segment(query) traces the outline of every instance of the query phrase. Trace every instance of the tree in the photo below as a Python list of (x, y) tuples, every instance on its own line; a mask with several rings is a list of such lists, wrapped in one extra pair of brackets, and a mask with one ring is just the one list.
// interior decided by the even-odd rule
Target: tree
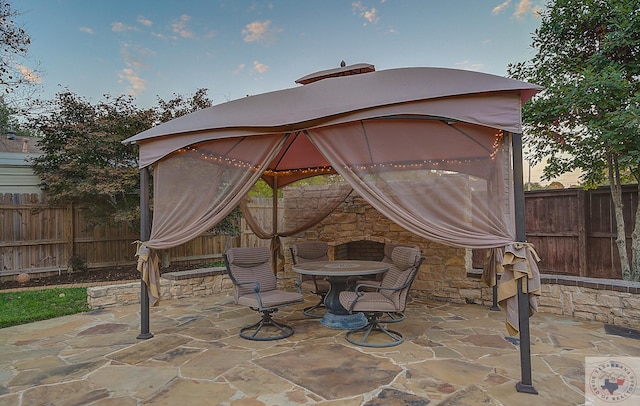
[(534, 164), (547, 157), (543, 179), (548, 180), (575, 169), (580, 169), (583, 173), (581, 180), (587, 188), (596, 186), (608, 178), (615, 208), (616, 230), (616, 242), (622, 266), (622, 277), (627, 280), (640, 280), (640, 211), (636, 211), (632, 247), (632, 263), (630, 267), (626, 248), (621, 190), (621, 174), (631, 173), (636, 181), (640, 180), (640, 86), (640, 9), (637, 0), (556, 0), (550, 2), (541, 15), (541, 26), (534, 32), (532, 46), (538, 51), (530, 61), (510, 64), (508, 70), (511, 77), (542, 85), (545, 89), (523, 107), (523, 122), (525, 126), (525, 141), (533, 152), (530, 158)]
[(143, 110), (136, 108), (131, 97), (123, 96), (112, 99), (108, 97), (95, 105), (69, 91), (58, 93), (56, 98), (45, 105), (48, 114), (37, 116), (31, 120), (42, 137), (39, 143), (43, 154), (33, 160), (33, 170), (42, 180), (41, 187), (54, 203), (62, 204), (73, 203), (81, 204), (88, 209), (90, 224), (110, 224), (121, 221), (128, 221), (133, 227), (139, 217), (138, 210), (139, 176), (137, 166), (137, 149), (133, 146), (120, 143), (126, 138), (151, 127), (156, 119), (153, 109)]
[(32, 136), (29, 130), (23, 125), (20, 122), (16, 117), (19, 113), (18, 110), (10, 106), (6, 101), (4, 95), (0, 95), (0, 136), (4, 136), (6, 132), (10, 130), (15, 132), (16, 136), (21, 137), (28, 137)]
[(6, 0), (0, 0), (0, 83), (7, 94), (19, 86), (30, 83), (29, 78), (22, 74), (19, 70), (19, 66), (15, 59), (26, 58), (28, 54), (28, 47), (30, 43), (30, 38), (24, 29), (16, 24), (15, 18), (19, 15)]
[[(69, 91), (59, 92), (54, 100), (43, 103), (41, 107), (47, 114), (34, 114), (29, 121), (43, 138), (39, 141), (43, 154), (32, 161), (34, 172), (42, 179), (41, 186), (53, 204), (78, 203), (87, 209), (88, 224), (114, 224), (125, 220), (135, 229), (139, 223), (139, 182), (138, 153), (136, 145), (122, 144), (123, 140), (157, 124), (211, 105), (211, 101), (206, 98), (206, 89), (199, 89), (190, 99), (176, 94), (173, 99), (166, 101), (159, 98), (159, 107), (144, 109), (136, 108), (133, 97), (123, 96), (113, 98), (109, 96), (94, 105), (85, 99)], [(238, 209), (233, 212), (211, 231), (218, 234), (234, 234), (237, 230)]]

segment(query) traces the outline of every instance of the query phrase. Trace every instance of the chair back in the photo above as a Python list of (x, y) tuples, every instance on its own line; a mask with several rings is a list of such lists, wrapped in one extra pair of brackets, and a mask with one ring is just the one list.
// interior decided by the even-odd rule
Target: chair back
[(328, 244), (323, 241), (306, 241), (302, 242), (299, 242), (293, 245), (291, 249), (293, 262), (295, 264), (317, 261), (325, 261), (329, 260), (328, 253)]
[[(323, 241), (305, 241), (294, 244), (291, 248), (291, 252), (293, 263), (293, 265), (307, 262), (320, 261), (324, 261), (329, 260), (328, 255), (328, 244)], [(315, 280), (315, 277), (308, 275), (301, 275), (301, 281)]]
[(243, 247), (241, 248), (229, 248), (223, 255), (228, 273), (234, 285), (234, 294), (236, 302), (240, 296), (254, 293), (255, 288), (255, 284), (241, 284), (248, 282), (258, 282), (260, 287), (260, 292), (263, 292), (277, 289), (277, 281), (270, 264), (270, 251), (269, 247)]
[(393, 250), (397, 247), (405, 247), (418, 248), (414, 245), (399, 243), (385, 243), (383, 251), (384, 253), (383, 259), (380, 261), (391, 264), (393, 263), (392, 256)]
[(401, 246), (394, 249), (391, 256), (392, 263), (388, 271), (385, 273), (381, 283), (381, 287), (398, 289), (392, 290), (381, 289), (379, 292), (393, 302), (397, 311), (404, 311), (406, 306), (407, 297), (411, 286), (416, 276), (423, 259), (421, 252), (418, 247), (411, 247)]

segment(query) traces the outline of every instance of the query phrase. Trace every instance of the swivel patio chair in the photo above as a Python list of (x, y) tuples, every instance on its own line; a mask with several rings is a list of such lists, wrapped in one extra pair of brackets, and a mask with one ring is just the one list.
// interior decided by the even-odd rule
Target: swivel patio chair
[[(399, 243), (385, 243), (383, 250), (383, 259), (380, 261), (391, 264), (393, 264), (392, 257), (393, 250), (397, 247), (405, 247), (418, 248), (414, 245), (405, 244)], [(383, 316), (383, 320), (387, 323), (394, 323), (399, 322), (404, 320), (404, 312), (386, 312)], [(380, 277), (379, 282), (384, 274), (379, 274), (375, 276)]]
[[(312, 306), (307, 307), (303, 309), (303, 314), (309, 317), (316, 318), (322, 318), (326, 310), (324, 300), (329, 290), (330, 285), (326, 278), (309, 275), (302, 275), (302, 281), (301, 285), (303, 290), (307, 290), (320, 297), (318, 303)], [(328, 243), (321, 241), (308, 241), (296, 243), (290, 248), (292, 259), (294, 265), (307, 262), (320, 261), (324, 261), (328, 260)]]
[[(380, 285), (363, 283), (357, 285), (355, 291), (345, 291), (340, 293), (340, 303), (349, 313), (362, 312), (367, 316), (367, 325), (360, 329), (346, 332), (346, 340), (352, 344), (369, 347), (389, 347), (401, 344), (404, 340), (403, 335), (396, 331), (390, 330), (383, 326), (380, 318), (384, 313), (393, 312), (404, 312), (409, 291), (424, 258), (418, 248), (402, 247), (396, 247), (392, 254), (392, 264), (389, 270), (385, 273)], [(373, 287), (377, 291), (370, 291)]]
[(228, 274), (234, 285), (234, 298), (236, 304), (247, 306), (256, 311), (262, 313), (262, 319), (257, 323), (241, 328), (240, 337), (251, 340), (266, 341), (281, 339), (291, 336), (294, 332), (293, 326), (276, 322), (272, 318), (272, 314), (276, 312), (283, 307), (304, 302), (298, 278), (288, 278), (296, 280), (297, 292), (282, 290), (277, 287), (277, 279), (270, 266), (270, 251), (268, 247), (256, 247), (254, 248), (230, 248), (223, 255)]
[[(392, 252), (397, 247), (405, 247), (418, 248), (418, 246), (400, 243), (384, 243), (382, 262), (392, 264)], [(385, 312), (381, 317), (379, 321), (386, 323), (396, 323), (404, 320), (404, 312)], [(373, 278), (369, 277), (363, 277), (358, 281), (361, 283), (370, 284), (379, 287), (384, 274), (376, 274)], [(373, 288), (369, 288), (366, 290), (377, 290)]]

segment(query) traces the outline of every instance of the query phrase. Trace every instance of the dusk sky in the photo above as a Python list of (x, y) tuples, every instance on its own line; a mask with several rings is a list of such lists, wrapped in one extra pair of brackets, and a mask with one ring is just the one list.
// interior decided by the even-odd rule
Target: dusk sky
[(30, 77), (41, 85), (46, 98), (65, 88), (94, 101), (101, 99), (103, 95), (133, 94), (141, 108), (154, 105), (158, 97), (170, 98), (173, 93), (191, 95), (199, 88), (206, 88), (216, 104), (248, 95), (297, 86), (295, 80), (312, 72), (338, 67), (342, 59), (348, 64), (367, 63), (375, 65), (377, 70), (411, 66), (431, 66), (474, 70), (505, 76), (507, 64), (532, 58), (531, 35), (540, 23), (536, 11), (545, 5), (542, 0), (364, 0), (354, 1), (324, 0), (320, 1), (292, 0), (287, 1), (201, 0), (166, 1), (162, 0), (21, 0), (11, 4), (21, 15), (18, 20), (31, 36), (30, 59), (23, 63), (25, 73), (39, 69)]
[(157, 106), (157, 98), (169, 99), (175, 94), (190, 96), (199, 88), (208, 89), (208, 95), (216, 104), (251, 95), (298, 86), (294, 80), (313, 72), (338, 67), (343, 59), (347, 64), (372, 63), (377, 70), (414, 66), (426, 66), (465, 69), (506, 76), (508, 64), (528, 60), (533, 56), (532, 35), (541, 22), (537, 12), (547, 4), (544, 0), (286, 0), (260, 1), (232, 0), (190, 0), (176, 1), (154, 0), (21, 0), (11, 5), (20, 15), (17, 22), (25, 28), (32, 40), (29, 59), (21, 62), (21, 72), (39, 85), (41, 98), (51, 98), (58, 92), (67, 89), (96, 103), (106, 95), (133, 94), (139, 107)]

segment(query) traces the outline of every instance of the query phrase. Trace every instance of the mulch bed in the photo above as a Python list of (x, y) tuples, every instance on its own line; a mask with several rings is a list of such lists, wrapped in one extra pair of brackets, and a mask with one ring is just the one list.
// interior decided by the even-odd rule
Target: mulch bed
[[(62, 285), (85, 283), (103, 282), (114, 281), (139, 280), (140, 275), (135, 266), (130, 266), (118, 267), (90, 270), (83, 272), (68, 273), (64, 271), (59, 275), (50, 276), (35, 278), (31, 278), (28, 282), (20, 283), (14, 280), (0, 281), (0, 290), (29, 287), (36, 287)], [(161, 269), (161, 273), (179, 271), (202, 268), (210, 265), (200, 264), (195, 264), (191, 265), (173, 265)]]

